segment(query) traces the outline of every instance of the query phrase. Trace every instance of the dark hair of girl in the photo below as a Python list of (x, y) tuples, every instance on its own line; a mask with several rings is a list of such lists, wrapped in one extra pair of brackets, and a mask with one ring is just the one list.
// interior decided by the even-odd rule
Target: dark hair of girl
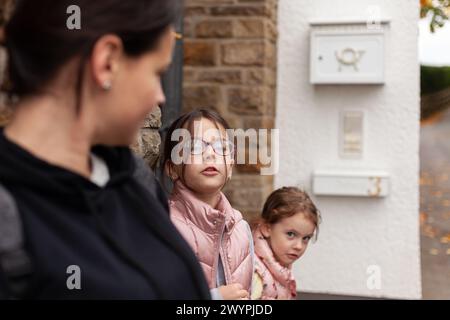
[(275, 224), (281, 220), (292, 216), (298, 213), (302, 213), (307, 218), (316, 226), (315, 239), (318, 237), (319, 225), (321, 221), (321, 216), (319, 211), (307, 193), (300, 189), (295, 187), (283, 187), (272, 192), (267, 199), (263, 207), (261, 216), (256, 219), (252, 224), (252, 228), (256, 228), (260, 223)]

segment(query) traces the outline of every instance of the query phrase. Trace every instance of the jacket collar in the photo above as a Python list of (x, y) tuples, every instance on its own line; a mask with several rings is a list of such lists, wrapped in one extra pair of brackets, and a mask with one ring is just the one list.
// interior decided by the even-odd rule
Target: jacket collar
[(174, 187), (170, 200), (175, 201), (179, 201), (184, 204), (186, 217), (205, 232), (211, 233), (215, 233), (217, 229), (225, 225), (225, 231), (230, 232), (236, 223), (242, 219), (242, 216), (235, 210), (232, 207), (225, 195), (221, 191), (219, 195), (220, 199), (216, 209), (208, 204), (198, 199), (191, 190), (186, 187), (181, 181), (176, 181)]

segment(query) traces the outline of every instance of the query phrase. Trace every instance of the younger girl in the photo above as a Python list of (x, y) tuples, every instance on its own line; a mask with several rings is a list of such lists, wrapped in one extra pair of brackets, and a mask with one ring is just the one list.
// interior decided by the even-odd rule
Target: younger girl
[(230, 128), (225, 120), (216, 112), (205, 110), (196, 110), (182, 116), (172, 124), (168, 132), (164, 147), (163, 166), (167, 175), (174, 183), (174, 188), (169, 202), (172, 221), (191, 246), (203, 269), (210, 288), (213, 299), (248, 299), (253, 272), (253, 257), (251, 250), (253, 244), (251, 231), (247, 223), (242, 217), (241, 213), (233, 208), (221, 190), (231, 177), (234, 160), (234, 145), (225, 131)]
[(318, 231), (318, 225), (320, 221), (320, 215), (314, 204), (306, 193), (294, 187), (284, 187), (273, 192), (268, 198), (263, 208), (262, 216), (255, 225), (253, 235), (255, 243), (255, 253), (256, 257), (255, 266), (254, 289), (252, 293), (252, 299), (294, 299), (296, 295), (296, 284), (291, 271), (292, 264), (302, 256), (306, 250), (310, 240)]

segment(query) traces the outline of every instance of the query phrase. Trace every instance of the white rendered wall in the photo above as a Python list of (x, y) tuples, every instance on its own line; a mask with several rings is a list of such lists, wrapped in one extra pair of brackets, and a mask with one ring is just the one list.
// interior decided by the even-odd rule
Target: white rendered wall
[[(323, 216), (318, 243), (311, 244), (305, 256), (293, 265), (299, 291), (351, 295), (400, 298), (421, 298), (421, 286), (419, 222), (419, 92), (418, 33), (419, 0), (279, 0), (279, 20), (277, 100), (277, 126), (280, 130), (280, 169), (275, 178), (275, 186), (296, 185), (311, 191), (312, 171), (320, 169), (379, 169), (387, 171), (390, 175), (391, 190), (389, 196), (381, 199), (326, 197), (313, 197)], [(382, 15), (391, 19), (386, 35), (385, 85), (313, 85), (309, 83), (310, 29), (309, 20), (318, 18), (341, 19), (345, 17), (367, 17), (369, 8), (374, 5), (380, 8)], [(339, 111), (347, 109), (365, 110), (366, 124), (364, 157), (359, 160), (345, 160), (340, 158), (338, 150), (339, 124)], [(367, 284), (371, 264), (377, 266), (381, 272), (381, 288), (370, 289)]]

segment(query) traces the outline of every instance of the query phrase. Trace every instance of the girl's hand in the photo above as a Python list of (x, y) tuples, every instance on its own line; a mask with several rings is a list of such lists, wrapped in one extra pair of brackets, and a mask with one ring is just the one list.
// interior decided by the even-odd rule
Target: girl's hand
[(237, 283), (233, 284), (227, 285), (226, 286), (222, 286), (218, 288), (223, 299), (226, 300), (231, 300), (248, 299), (249, 295), (248, 291), (244, 290), (241, 284)]

